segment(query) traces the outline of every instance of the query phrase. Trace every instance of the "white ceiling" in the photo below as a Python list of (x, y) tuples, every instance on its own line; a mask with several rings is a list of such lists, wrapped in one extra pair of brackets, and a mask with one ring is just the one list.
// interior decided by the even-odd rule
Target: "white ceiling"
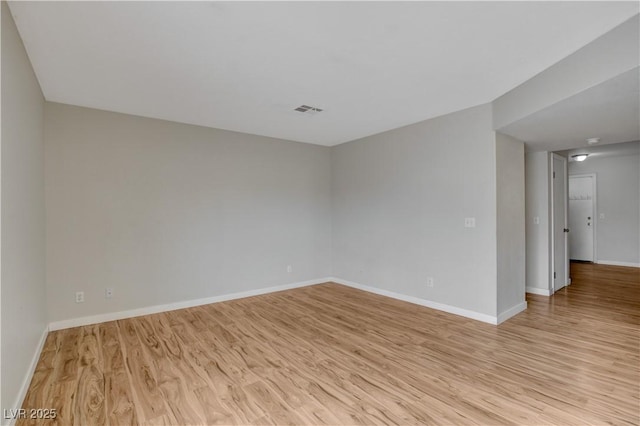
[(640, 140), (640, 68), (637, 67), (631, 70), (510, 124), (499, 131), (526, 142), (528, 151), (550, 151), (587, 146), (587, 139), (596, 137), (601, 139), (600, 145)]
[(588, 154), (590, 158), (596, 158), (616, 156), (623, 156), (640, 155), (640, 140), (638, 141), (634, 141), (622, 143), (600, 145), (600, 144), (582, 147), (568, 150), (559, 151), (556, 153), (567, 157), (571, 163), (573, 161), (572, 157), (573, 155), (582, 154)]
[[(46, 99), (51, 101), (330, 146), (491, 101), (638, 13), (638, 2), (87, 2), (10, 2), (10, 7)], [(292, 111), (302, 103), (325, 110), (313, 116)]]

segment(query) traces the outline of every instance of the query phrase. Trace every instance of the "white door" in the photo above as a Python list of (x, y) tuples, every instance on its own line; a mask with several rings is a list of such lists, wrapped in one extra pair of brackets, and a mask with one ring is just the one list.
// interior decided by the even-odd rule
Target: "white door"
[(594, 262), (594, 218), (595, 211), (594, 200), (594, 176), (570, 176), (569, 181), (569, 255), (569, 259)]
[(568, 277), (567, 222), (567, 217), (566, 213), (567, 209), (567, 162), (566, 158), (554, 154), (552, 167), (553, 177), (552, 193), (553, 225), (553, 284), (554, 292), (566, 286)]

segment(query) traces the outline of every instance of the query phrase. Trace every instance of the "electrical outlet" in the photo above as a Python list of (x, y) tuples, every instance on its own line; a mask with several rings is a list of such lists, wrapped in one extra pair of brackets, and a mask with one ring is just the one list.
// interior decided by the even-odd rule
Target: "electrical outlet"
[(539, 216), (535, 216), (533, 219), (533, 221), (535, 225), (539, 225), (540, 224), (540, 220)]
[(599, 219), (602, 220), (606, 219), (605, 218), (605, 214), (604, 213), (600, 213), (599, 215)]
[(288, 273), (292, 273), (292, 266), (290, 265), (287, 266), (287, 271)]
[(105, 299), (111, 299), (113, 296), (113, 288), (105, 288)]
[(75, 293), (75, 299), (76, 303), (82, 303), (85, 301), (84, 296), (84, 292), (80, 291)]
[(464, 226), (467, 228), (475, 228), (476, 225), (474, 217), (468, 217), (466, 218), (465, 219)]
[(434, 278), (432, 277), (427, 277), (427, 287), (434, 287)]

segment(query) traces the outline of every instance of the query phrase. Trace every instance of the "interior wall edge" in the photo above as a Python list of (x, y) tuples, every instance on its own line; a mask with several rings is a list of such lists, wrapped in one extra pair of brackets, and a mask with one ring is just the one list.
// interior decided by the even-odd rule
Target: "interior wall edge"
[(631, 262), (626, 262), (611, 260), (597, 260), (599, 261), (593, 263), (599, 264), (615, 266), (619, 266), (632, 267), (640, 268), (640, 261), (639, 263)]
[(221, 302), (278, 292), (286, 290), (320, 284), (331, 281), (329, 277), (316, 279), (293, 283), (234, 293), (171, 303), (127, 310), (74, 318), (58, 321), (51, 322), (48, 330), (52, 331), (107, 322), (170, 311)]
[[(16, 409), (20, 407), (11, 405), (22, 401), (29, 383), (24, 380), (29, 378), (38, 359), (43, 337), (42, 329), (47, 329), (46, 305), (45, 239), (44, 172), (43, 168), (44, 154), (42, 125), (44, 97), (6, 2), (2, 0), (0, 4), (1, 32), (1, 53), (2, 57), (0, 103), (2, 127), (0, 135), (2, 145), (1, 166), (1, 244), (3, 248), (0, 264), (1, 274), (1, 350), (2, 366), (0, 374), (0, 406), (4, 409)], [(5, 424), (10, 419), (1, 419), (0, 423)]]
[(498, 325), (498, 317), (454, 306), (402, 294), (350, 281), (335, 277), (331, 277), (330, 281), (339, 284), (372, 293), (411, 303), (433, 309), (479, 321), (494, 325)]
[[(638, 62), (638, 34), (640, 26), (639, 14), (636, 14), (619, 25), (543, 71), (492, 101), (494, 116), (494, 128), (501, 129), (536, 112), (613, 78), (636, 67)], [(600, 66), (592, 66), (596, 63)]]
[(551, 296), (552, 294), (550, 290), (548, 289), (539, 288), (535, 287), (527, 286), (525, 290), (527, 294), (528, 293), (538, 295), (547, 296)]
[(509, 308), (498, 314), (497, 319), (497, 325), (498, 325), (527, 309), (527, 301), (522, 302), (518, 303), (510, 308)]
[[(33, 376), (39, 360), (47, 337), (49, 332), (49, 328), (47, 325), (43, 330), (25, 376), (20, 387), (19, 392), (14, 403), (10, 408), (15, 409), (21, 408), (25, 397), (30, 386), (31, 382)], [(17, 418), (13, 418), (11, 419), (2, 419), (7, 421), (6, 425), (11, 425), (15, 424)]]
[[(107, 322), (198, 306), (262, 295), (292, 289), (332, 282), (376, 294), (411, 303), (495, 325), (525, 310), (527, 306), (526, 302), (522, 302), (498, 315), (494, 316), (450, 305), (398, 293), (335, 277), (325, 277), (306, 281), (223, 295), (178, 302), (104, 314), (74, 318), (50, 323), (48, 330), (52, 331)], [(535, 291), (542, 291), (540, 288)]]

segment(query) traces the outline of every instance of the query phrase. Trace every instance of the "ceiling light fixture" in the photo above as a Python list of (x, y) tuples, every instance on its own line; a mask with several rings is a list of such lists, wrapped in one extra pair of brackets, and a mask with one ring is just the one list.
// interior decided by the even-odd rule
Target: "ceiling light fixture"
[(601, 139), (596, 137), (592, 138), (589, 138), (586, 140), (589, 145), (591, 145), (599, 143)]
[(572, 155), (573, 160), (576, 161), (581, 162), (585, 160), (588, 156), (588, 154), (575, 154), (577, 155)]

